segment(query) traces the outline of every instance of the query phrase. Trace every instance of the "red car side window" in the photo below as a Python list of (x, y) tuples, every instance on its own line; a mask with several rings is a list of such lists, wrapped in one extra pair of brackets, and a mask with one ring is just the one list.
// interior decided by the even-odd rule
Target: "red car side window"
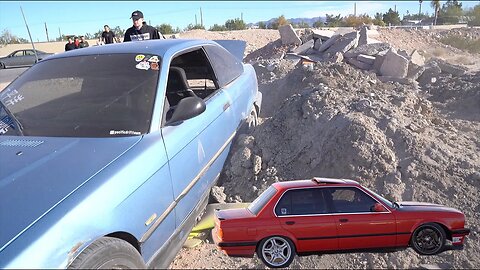
[(371, 212), (371, 207), (377, 202), (364, 192), (357, 188), (341, 187), (337, 188), (329, 188), (325, 191), (331, 194), (331, 198), (333, 207), (333, 212), (340, 213), (350, 213), (367, 212)]
[(321, 189), (315, 188), (308, 188), (306, 189), (302, 189), (290, 190), (285, 193), (280, 200), (275, 209), (276, 216), (297, 215), (306, 215), (323, 214), (327, 213), (327, 207)]

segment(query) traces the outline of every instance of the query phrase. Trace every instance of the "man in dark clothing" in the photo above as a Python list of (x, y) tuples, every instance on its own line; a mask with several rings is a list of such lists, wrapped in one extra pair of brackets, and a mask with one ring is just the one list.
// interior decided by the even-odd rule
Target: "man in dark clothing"
[(115, 35), (114, 32), (111, 31), (108, 25), (105, 25), (104, 28), (104, 32), (102, 32), (101, 41), (105, 43), (105, 44), (109, 44), (114, 43), (115, 39)]
[(82, 48), (89, 47), (89, 45), (88, 41), (86, 41), (84, 36), (81, 36), (81, 39), (79, 44), (79, 48)]
[(153, 39), (164, 39), (163, 35), (159, 33), (159, 31), (155, 28), (146, 24), (144, 21), (143, 13), (137, 10), (132, 13), (131, 18), (133, 22), (133, 26), (127, 29), (124, 36), (124, 42), (129, 41), (137, 41)]
[(65, 46), (65, 51), (73, 50), (76, 49), (75, 45), (72, 39), (72, 38), (69, 37), (68, 39), (68, 43)]

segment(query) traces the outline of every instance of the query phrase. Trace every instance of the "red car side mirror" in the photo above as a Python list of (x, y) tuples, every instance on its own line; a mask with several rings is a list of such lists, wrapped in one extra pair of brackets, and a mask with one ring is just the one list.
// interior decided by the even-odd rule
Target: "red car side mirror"
[(371, 207), (371, 211), (374, 212), (385, 212), (387, 211), (385, 207), (381, 204), (380, 203), (376, 203)]

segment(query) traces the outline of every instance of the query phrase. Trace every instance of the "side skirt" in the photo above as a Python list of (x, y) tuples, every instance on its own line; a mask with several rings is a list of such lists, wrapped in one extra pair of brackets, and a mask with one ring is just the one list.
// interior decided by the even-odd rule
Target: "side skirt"
[(367, 252), (372, 253), (389, 253), (404, 250), (408, 248), (406, 247), (387, 247), (385, 248), (374, 248), (362, 249), (342, 250), (321, 251), (315, 252), (308, 252), (298, 253), (298, 256), (321, 255), (324, 254), (332, 254), (353, 253), (363, 253)]

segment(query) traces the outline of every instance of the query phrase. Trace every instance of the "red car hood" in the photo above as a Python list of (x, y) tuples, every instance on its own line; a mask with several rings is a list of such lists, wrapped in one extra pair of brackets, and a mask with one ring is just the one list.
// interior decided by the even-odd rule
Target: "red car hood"
[(411, 201), (407, 201), (405, 202), (397, 202), (400, 206), (399, 210), (404, 211), (434, 211), (453, 212), (460, 212), (459, 210), (442, 205), (430, 203), (418, 202)]
[(253, 217), (254, 215), (246, 208), (240, 208), (236, 209), (231, 209), (221, 210), (216, 212), (216, 216), (217, 216), (219, 220), (229, 220), (236, 219)]

